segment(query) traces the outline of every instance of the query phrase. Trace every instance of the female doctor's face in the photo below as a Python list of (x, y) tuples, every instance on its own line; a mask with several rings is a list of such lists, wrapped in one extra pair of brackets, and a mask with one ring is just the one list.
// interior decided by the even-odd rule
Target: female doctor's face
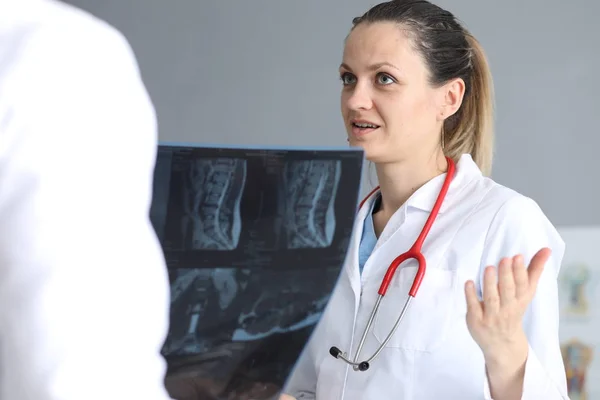
[(426, 151), (434, 151), (439, 144), (442, 120), (438, 117), (442, 98), (439, 90), (429, 84), (429, 72), (422, 58), (399, 25), (389, 22), (361, 23), (354, 28), (346, 40), (340, 72), (343, 87), (341, 97), (341, 107), (350, 145), (363, 147), (367, 159), (377, 163), (388, 163), (404, 160), (417, 152)]

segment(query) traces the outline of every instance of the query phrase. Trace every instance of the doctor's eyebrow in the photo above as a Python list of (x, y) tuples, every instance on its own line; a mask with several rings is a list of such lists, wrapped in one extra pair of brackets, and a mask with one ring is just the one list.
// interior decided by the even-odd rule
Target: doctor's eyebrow
[[(372, 64), (366, 68), (369, 69), (367, 70), (373, 71), (377, 70), (384, 66), (390, 67), (399, 71), (402, 72), (397, 66), (388, 62), (380, 62), (378, 63)], [(340, 65), (340, 69), (345, 69), (349, 71), (353, 71), (352, 70), (345, 62)]]

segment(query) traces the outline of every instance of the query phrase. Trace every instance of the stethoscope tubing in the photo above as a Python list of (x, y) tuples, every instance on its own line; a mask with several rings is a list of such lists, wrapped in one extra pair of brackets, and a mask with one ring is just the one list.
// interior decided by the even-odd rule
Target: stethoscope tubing
[[(371, 363), (381, 352), (396, 331), (410, 305), (412, 300), (418, 292), (426, 271), (426, 260), (421, 251), (424, 242), (433, 224), (437, 217), (450, 185), (455, 173), (455, 163), (451, 158), (446, 157), (448, 164), (447, 175), (431, 212), (421, 232), (411, 248), (406, 252), (396, 257), (390, 264), (380, 286), (377, 299), (359, 343), (354, 360), (349, 360), (346, 353), (334, 346), (330, 348), (330, 354), (335, 358), (341, 359), (352, 366), (355, 371), (365, 371), (369, 369)], [(418, 268), (406, 301), (394, 325), (384, 341), (378, 347), (374, 354), (365, 361), (359, 362), (358, 360), (368, 333), (371, 328), (375, 317), (379, 309), (381, 302), (387, 291), (395, 273), (399, 265), (411, 258), (417, 260), (418, 264)], [(369, 193), (359, 204), (359, 211), (364, 204), (375, 192), (379, 190), (379, 185)]]

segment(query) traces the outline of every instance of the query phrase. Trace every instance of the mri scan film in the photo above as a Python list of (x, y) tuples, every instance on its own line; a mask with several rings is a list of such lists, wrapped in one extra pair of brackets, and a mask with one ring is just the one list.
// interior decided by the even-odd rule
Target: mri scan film
[(363, 154), (360, 149), (283, 149), (194, 146), (163, 144), (159, 148), (155, 170), (153, 199), (149, 215), (162, 246), (168, 268), (171, 287), (171, 318), (169, 332), (162, 351), (168, 363), (166, 385), (171, 397), (177, 400), (216, 399), (275, 399), (280, 391), (327, 304), (343, 266), (352, 232), (359, 199)]

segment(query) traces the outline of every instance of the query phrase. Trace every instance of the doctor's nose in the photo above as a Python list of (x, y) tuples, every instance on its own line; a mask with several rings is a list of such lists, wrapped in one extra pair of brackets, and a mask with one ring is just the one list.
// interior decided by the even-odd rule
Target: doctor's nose
[(369, 89), (363, 86), (356, 85), (347, 95), (345, 102), (346, 107), (351, 110), (367, 110), (372, 108), (373, 103), (370, 91)]

